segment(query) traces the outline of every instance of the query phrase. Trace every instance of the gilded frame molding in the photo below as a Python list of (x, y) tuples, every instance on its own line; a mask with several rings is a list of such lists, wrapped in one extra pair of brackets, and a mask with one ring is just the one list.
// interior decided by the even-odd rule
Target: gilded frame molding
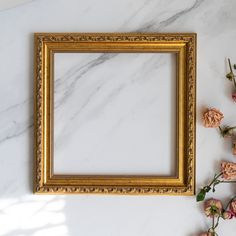
[[(35, 132), (34, 193), (41, 194), (90, 194), (94, 193), (99, 194), (153, 194), (176, 195), (191, 195), (195, 194), (195, 151), (196, 77), (196, 33), (166, 33), (162, 34), (158, 33), (35, 33), (35, 113), (34, 128)], [(53, 175), (53, 64), (54, 52), (149, 52), (158, 53), (169, 52), (176, 53), (177, 57), (177, 100), (176, 104), (177, 108), (176, 121), (177, 119), (176, 142), (177, 175), (172, 177), (152, 176), (105, 176), (57, 175)]]

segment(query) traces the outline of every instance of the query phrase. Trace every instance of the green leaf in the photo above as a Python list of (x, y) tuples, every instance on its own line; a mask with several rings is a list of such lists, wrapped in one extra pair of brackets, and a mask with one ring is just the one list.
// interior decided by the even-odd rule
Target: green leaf
[(234, 76), (235, 75), (231, 72), (227, 74), (226, 77), (227, 78), (231, 81), (233, 80)]
[(201, 189), (201, 190), (198, 194), (196, 198), (197, 202), (203, 201), (205, 199), (206, 191), (203, 189)]

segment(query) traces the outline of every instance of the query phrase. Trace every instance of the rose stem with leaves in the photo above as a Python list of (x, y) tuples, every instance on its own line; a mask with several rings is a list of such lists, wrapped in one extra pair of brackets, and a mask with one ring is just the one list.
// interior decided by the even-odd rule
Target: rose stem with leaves
[(208, 193), (212, 188), (212, 192), (215, 192), (215, 189), (216, 185), (223, 184), (236, 183), (236, 181), (230, 180), (222, 180), (218, 179), (223, 175), (222, 171), (221, 173), (217, 174), (216, 173), (212, 181), (207, 185), (203, 187), (197, 195), (197, 197), (196, 197), (198, 202), (203, 201), (205, 199), (206, 193)]
[(230, 73), (229, 73), (225, 76), (230, 80), (232, 81), (233, 79), (233, 82), (236, 89), (236, 85), (235, 76), (233, 72), (231, 62), (229, 58), (228, 59), (229, 67), (230, 69)]

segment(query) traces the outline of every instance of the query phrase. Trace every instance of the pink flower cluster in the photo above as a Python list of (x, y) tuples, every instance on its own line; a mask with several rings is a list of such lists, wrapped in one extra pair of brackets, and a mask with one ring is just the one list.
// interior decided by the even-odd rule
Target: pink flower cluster
[(204, 208), (205, 213), (207, 217), (217, 217), (221, 216), (223, 219), (228, 220), (226, 219), (231, 219), (234, 217), (236, 217), (236, 199), (232, 200), (229, 205), (228, 209), (223, 209), (222, 201), (215, 199), (211, 198), (213, 199), (207, 199), (209, 200), (205, 201)]
[[(213, 198), (209, 199), (204, 202), (204, 211), (206, 216), (212, 218), (212, 225), (207, 231), (200, 234), (200, 236), (214, 236), (218, 235), (215, 229), (218, 227), (220, 218), (226, 220), (236, 218), (236, 194), (228, 203), (225, 208), (221, 201)], [(236, 156), (236, 126), (220, 126), (224, 116), (222, 112), (215, 108), (208, 108), (203, 114), (202, 118), (204, 127), (209, 128), (218, 128), (220, 133), (223, 138), (231, 139), (232, 145), (232, 154)], [(203, 201), (207, 193), (211, 191), (214, 193), (217, 185), (224, 183), (236, 183), (235, 178), (236, 180), (236, 163), (223, 161), (221, 164), (221, 172), (215, 175), (212, 181), (207, 185), (202, 188), (197, 195), (196, 200), (199, 201)], [(232, 65), (230, 60), (228, 57), (228, 61), (230, 72), (226, 74), (226, 78), (231, 81), (234, 85), (234, 90), (231, 95), (233, 101), (236, 103), (236, 75), (232, 69), (236, 70), (236, 64)]]
[[(228, 220), (234, 218), (232, 217), (236, 217), (236, 199), (231, 201), (229, 205), (227, 210), (223, 209), (222, 201), (215, 199), (211, 198), (213, 199), (209, 199), (205, 202), (204, 209), (206, 216), (213, 218), (214, 217), (221, 217), (225, 220)], [(213, 232), (204, 232), (199, 235), (200, 236), (214, 236), (217, 235)]]

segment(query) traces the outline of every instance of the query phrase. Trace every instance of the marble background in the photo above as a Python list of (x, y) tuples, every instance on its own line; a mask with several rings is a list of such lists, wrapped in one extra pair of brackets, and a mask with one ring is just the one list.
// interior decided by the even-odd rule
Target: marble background
[[(235, 47), (236, 29), (236, 0), (181, 0), (177, 1), (163, 0), (98, 0), (36, 0), (26, 4), (0, 12), (0, 156), (0, 235), (13, 236), (38, 236), (42, 235), (71, 236), (81, 235), (86, 236), (98, 235), (105, 236), (151, 236), (155, 235), (176, 236), (193, 236), (207, 228), (208, 221), (201, 212), (202, 208), (201, 204), (196, 204), (195, 197), (132, 196), (37, 196), (32, 194), (33, 128), (33, 32), (129, 32), (133, 31), (152, 32), (198, 32), (198, 52), (197, 149), (197, 187), (203, 185), (214, 172), (214, 168), (218, 168), (220, 159), (235, 161), (230, 152), (231, 144), (219, 138), (215, 130), (204, 129), (200, 122), (200, 113), (207, 106), (219, 107), (225, 114), (225, 123), (234, 125), (236, 112), (235, 105), (230, 99), (231, 85), (224, 77), (227, 68), (226, 57), (230, 57), (236, 63)], [(236, 224), (234, 220), (230, 222), (223, 222), (219, 230), (220, 235), (235, 235)], [(226, 200), (229, 195), (235, 193), (235, 187), (229, 186), (219, 187), (217, 195)]]
[(175, 151), (175, 126), (176, 118), (175, 114), (176, 94), (176, 55), (169, 53), (85, 53), (55, 53), (54, 66), (55, 81), (54, 104), (54, 172), (59, 174), (130, 174), (159, 175), (176, 176)]

